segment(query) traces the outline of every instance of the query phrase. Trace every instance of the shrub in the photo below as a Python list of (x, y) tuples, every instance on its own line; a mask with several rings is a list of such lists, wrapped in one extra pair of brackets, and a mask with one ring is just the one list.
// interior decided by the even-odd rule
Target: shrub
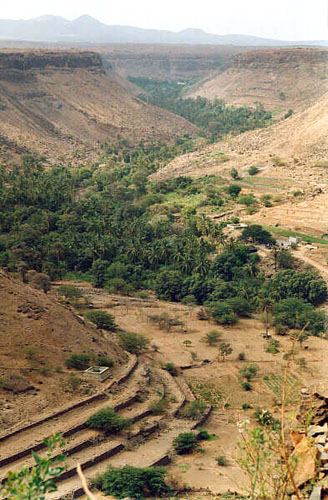
[(276, 354), (280, 353), (279, 352), (279, 341), (277, 340), (270, 340), (267, 345), (266, 350), (267, 353)]
[(202, 401), (198, 399), (195, 399), (195, 400), (189, 403), (181, 409), (181, 414), (184, 418), (188, 418), (194, 420), (198, 420), (205, 412), (206, 408), (206, 404)]
[(236, 198), (239, 194), (241, 191), (241, 187), (239, 185), (235, 184), (231, 184), (228, 188), (227, 191), (229, 195), (233, 198)]
[(120, 346), (127, 351), (133, 354), (139, 354), (148, 348), (149, 343), (150, 343), (149, 339), (142, 335), (132, 332), (119, 332), (118, 334)]
[(235, 180), (237, 180), (239, 177), (238, 170), (235, 168), (233, 168), (230, 172), (231, 177)]
[(113, 332), (116, 331), (117, 325), (115, 324), (115, 320), (114, 316), (110, 314), (105, 311), (95, 310), (96, 311), (91, 311), (87, 312), (85, 316), (87, 320), (93, 323), (98, 327), (96, 328), (102, 329)]
[(243, 194), (238, 197), (238, 203), (245, 205), (246, 207), (250, 207), (252, 205), (256, 203), (256, 199), (253, 194)]
[(271, 203), (272, 196), (268, 194), (263, 194), (260, 199), (262, 204), (266, 207), (272, 207), (272, 201)]
[(254, 364), (250, 364), (241, 368), (239, 371), (240, 376), (248, 381), (249, 381), (256, 377), (258, 370), (258, 366)]
[(140, 500), (146, 496), (159, 497), (170, 494), (171, 490), (164, 480), (167, 474), (166, 468), (160, 467), (155, 467), (139, 468), (127, 465), (118, 469), (109, 468), (105, 473), (93, 480), (93, 485), (105, 493), (106, 496), (112, 496), (119, 499), (128, 498), (133, 498)]
[(216, 345), (218, 343), (222, 336), (222, 333), (216, 330), (212, 330), (205, 335), (202, 340), (207, 344), (210, 346)]
[(82, 382), (81, 378), (78, 377), (74, 374), (72, 374), (68, 379), (67, 384), (67, 388), (72, 391), (74, 392), (75, 391), (79, 388)]
[(248, 391), (252, 391), (253, 388), (251, 383), (249, 381), (245, 381), (241, 383), (241, 387), (242, 385), (243, 390)]
[(65, 362), (67, 368), (71, 369), (80, 370), (84, 370), (90, 367), (91, 361), (91, 356), (87, 354), (72, 354)]
[(279, 268), (286, 269), (291, 269), (293, 268), (295, 263), (295, 259), (291, 252), (285, 249), (283, 249), (276, 253), (276, 258)]
[(198, 441), (196, 435), (193, 433), (189, 432), (187, 433), (181, 433), (174, 439), (173, 444), (175, 449), (178, 454), (186, 454), (190, 453), (196, 449), (198, 445)]
[(62, 295), (68, 299), (77, 299), (82, 297), (83, 295), (81, 290), (75, 286), (73, 285), (62, 285), (58, 287), (58, 294)]
[(252, 409), (252, 405), (251, 405), (248, 403), (244, 403), (242, 406), (242, 410), (247, 411), (245, 410)]
[(240, 361), (244, 361), (246, 358), (246, 356), (244, 352), (240, 352), (242, 353), (239, 353), (237, 359)]
[(159, 415), (164, 413), (167, 408), (169, 403), (167, 399), (165, 398), (161, 398), (163, 399), (160, 399), (151, 403), (149, 407), (149, 409), (153, 414), (154, 415)]
[(98, 366), (113, 367), (114, 365), (114, 361), (110, 358), (103, 356), (98, 356), (97, 360), (97, 364)]
[(128, 428), (131, 424), (130, 419), (122, 417), (116, 413), (114, 409), (110, 407), (105, 408), (101, 409), (90, 417), (85, 424), (89, 428), (106, 432), (106, 434), (114, 434)]
[(205, 308), (202, 308), (198, 311), (197, 316), (200, 321), (210, 320), (210, 316), (208, 312)]
[(228, 463), (226, 458), (225, 457), (221, 455), (216, 457), (216, 461), (219, 466), (227, 466)]
[(163, 368), (171, 374), (171, 376), (175, 377), (178, 376), (178, 370), (176, 366), (172, 363), (169, 362), (165, 364)]
[(199, 430), (198, 439), (208, 441), (206, 440), (210, 440), (212, 436), (211, 435), (208, 431), (204, 429), (201, 429)]
[(212, 317), (215, 323), (227, 326), (233, 325), (237, 323), (238, 319), (236, 315), (233, 311), (231, 307), (227, 302), (222, 301), (213, 304), (210, 309)]
[(254, 166), (250, 166), (252, 167), (249, 167), (248, 171), (249, 175), (254, 176), (252, 175), (256, 175), (260, 171), (258, 167)]

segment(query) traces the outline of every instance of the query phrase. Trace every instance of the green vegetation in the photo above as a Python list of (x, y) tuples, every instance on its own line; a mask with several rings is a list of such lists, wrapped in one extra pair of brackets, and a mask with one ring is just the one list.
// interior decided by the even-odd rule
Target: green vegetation
[(149, 407), (149, 409), (153, 414), (154, 415), (160, 415), (164, 413), (168, 407), (169, 403), (168, 399), (166, 398), (162, 398), (158, 400), (151, 403)]
[(205, 412), (206, 408), (206, 404), (200, 400), (199, 399), (195, 399), (195, 400), (189, 403), (183, 407), (181, 411), (181, 415), (185, 418), (194, 420), (198, 420)]
[(119, 469), (110, 468), (103, 474), (99, 476), (93, 481), (93, 485), (100, 490), (107, 496), (112, 496), (119, 499), (128, 498), (134, 498), (138, 500), (148, 496), (157, 497), (167, 496), (172, 491), (165, 482), (165, 478), (167, 474), (166, 468), (158, 467), (138, 468), (127, 465)]
[(258, 366), (254, 364), (250, 364), (243, 367), (239, 370), (239, 375), (243, 378), (244, 378), (248, 381), (249, 381), (256, 377), (256, 376), (258, 372)]
[(96, 328), (102, 329), (113, 332), (116, 331), (116, 327), (115, 320), (114, 316), (104, 311), (98, 310), (100, 311), (90, 311), (85, 314), (85, 318), (89, 321), (93, 323), (98, 327)]
[(83, 295), (80, 289), (73, 285), (62, 285), (58, 287), (58, 291), (59, 295), (63, 295), (65, 298), (70, 299), (77, 299), (82, 297)]
[(264, 381), (268, 388), (273, 392), (276, 397), (278, 402), (282, 402), (283, 387), (285, 384), (286, 398), (286, 403), (294, 403), (298, 401), (299, 397), (299, 393), (301, 386), (301, 381), (295, 379), (292, 375), (288, 374), (287, 375), (286, 383), (284, 384), (284, 377), (273, 373), (270, 374), (265, 376)]
[(197, 436), (193, 433), (190, 432), (186, 433), (180, 433), (174, 440), (173, 444), (175, 449), (178, 454), (187, 454), (193, 452), (198, 446), (198, 441)]
[(148, 348), (150, 340), (142, 335), (132, 332), (119, 332), (118, 334), (119, 342), (120, 346), (127, 351), (133, 354), (139, 354)]
[(47, 448), (47, 452), (45, 456), (40, 456), (33, 452), (31, 453), (35, 463), (31, 468), (25, 466), (16, 472), (10, 471), (5, 481), (3, 481), (0, 490), (0, 497), (17, 500), (33, 500), (37, 499), (44, 500), (48, 494), (57, 491), (57, 486), (55, 482), (56, 478), (65, 470), (64, 463), (66, 457), (62, 454), (53, 455), (59, 446), (60, 449), (64, 444), (61, 439), (60, 433), (55, 435), (43, 441)]
[(273, 315), (274, 317), (274, 324), (279, 332), (281, 326), (287, 328), (287, 330), (292, 329), (297, 329), (301, 330), (304, 329), (310, 332), (314, 335), (318, 335), (326, 330), (326, 319), (324, 311), (316, 311), (312, 305), (303, 301), (303, 300), (295, 298), (289, 298), (280, 301), (275, 306)]
[(176, 366), (172, 363), (169, 362), (165, 364), (163, 368), (170, 373), (170, 375), (174, 377), (178, 376), (178, 370)]
[(222, 333), (216, 330), (213, 330), (209, 332), (204, 336), (203, 341), (209, 345), (209, 346), (213, 346), (217, 344), (221, 338), (222, 337)]
[(116, 413), (114, 409), (110, 407), (105, 408), (101, 409), (91, 416), (85, 423), (86, 427), (93, 429), (102, 431), (108, 434), (115, 434), (123, 430), (128, 428), (131, 424), (130, 419), (122, 417)]
[(290, 230), (277, 227), (267, 226), (263, 226), (263, 228), (272, 233), (285, 237), (289, 238), (290, 236), (297, 237), (301, 237), (305, 242), (310, 243), (317, 243), (321, 244), (326, 245), (328, 244), (328, 241), (323, 238), (319, 238), (295, 231)]
[(249, 175), (253, 176), (254, 175), (258, 174), (260, 171), (260, 169), (259, 168), (255, 166), (250, 166), (252, 167), (249, 167), (248, 171)]
[(80, 370), (84, 370), (91, 366), (91, 355), (85, 354), (72, 354), (65, 362), (67, 368), (71, 369)]
[(213, 102), (205, 98), (200, 97), (194, 98), (183, 98), (182, 92), (185, 86), (174, 82), (170, 82), (138, 77), (130, 77), (131, 81), (143, 89), (147, 92), (139, 96), (145, 101), (165, 109), (183, 117), (200, 128), (210, 140), (214, 142), (226, 134), (239, 134), (248, 130), (264, 127), (272, 123), (272, 114), (264, 109), (262, 105), (258, 104), (255, 108), (246, 107), (228, 106), (222, 100), (216, 99)]
[(217, 456), (215, 460), (216, 460), (217, 464), (222, 467), (226, 466), (228, 465), (228, 461), (227, 461), (226, 457), (225, 457), (221, 455), (219, 456)]

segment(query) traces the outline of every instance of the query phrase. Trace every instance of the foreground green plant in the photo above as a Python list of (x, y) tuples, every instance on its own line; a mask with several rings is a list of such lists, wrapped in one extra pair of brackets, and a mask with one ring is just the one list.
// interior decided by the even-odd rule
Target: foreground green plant
[(154, 467), (140, 468), (127, 465), (119, 469), (109, 468), (105, 473), (98, 477), (93, 481), (93, 485), (105, 493), (105, 495), (110, 495), (116, 498), (120, 499), (128, 497), (137, 499), (141, 499), (147, 496), (159, 497), (170, 494), (171, 488), (166, 484), (165, 479), (168, 471), (162, 467)]
[(53, 453), (57, 447), (62, 448), (64, 444), (61, 439), (61, 435), (58, 433), (48, 439), (45, 439), (44, 442), (48, 450), (45, 457), (41, 457), (32, 452), (35, 464), (32, 468), (24, 467), (17, 472), (9, 472), (5, 482), (0, 491), (0, 499), (29, 500), (45, 500), (48, 493), (57, 491), (57, 486), (54, 481), (65, 469), (64, 465), (65, 455), (60, 454), (51, 459)]

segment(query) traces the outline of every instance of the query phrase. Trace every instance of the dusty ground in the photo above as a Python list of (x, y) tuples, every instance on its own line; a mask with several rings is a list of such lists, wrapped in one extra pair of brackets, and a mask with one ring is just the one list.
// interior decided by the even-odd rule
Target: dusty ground
[[(18, 424), (22, 425), (59, 409), (95, 393), (101, 384), (83, 381), (78, 388), (73, 389), (70, 384), (71, 372), (66, 369), (65, 360), (73, 353), (90, 353), (106, 355), (115, 361), (113, 376), (126, 362), (127, 356), (117, 345), (108, 340), (98, 331), (91, 326), (83, 324), (70, 310), (55, 299), (16, 280), (0, 271), (0, 378), (1, 382), (0, 395), (0, 419), (2, 431)], [(4, 379), (16, 377), (12, 392), (2, 388)], [(80, 373), (75, 376), (80, 381)]]
[[(209, 487), (213, 492), (241, 491), (245, 479), (236, 462), (236, 443), (239, 438), (237, 422), (250, 418), (255, 408), (260, 407), (270, 408), (274, 412), (279, 412), (276, 395), (266, 385), (264, 377), (273, 374), (282, 377), (282, 355), (292, 348), (292, 340), (282, 337), (276, 337), (280, 343), (280, 354), (274, 355), (265, 352), (266, 342), (262, 337), (263, 325), (260, 315), (250, 319), (241, 320), (234, 328), (222, 328), (205, 321), (198, 321), (196, 314), (197, 308), (192, 309), (179, 304), (165, 303), (154, 300), (135, 302), (123, 297), (120, 304), (107, 310), (114, 315), (119, 326), (127, 330), (142, 333), (158, 346), (159, 350), (145, 355), (146, 359), (159, 366), (171, 362), (178, 366), (183, 366), (191, 364), (198, 365), (191, 369), (181, 371), (178, 379), (193, 384), (199, 382), (210, 384), (212, 397), (217, 401), (216, 409), (205, 426), (210, 432), (217, 435), (218, 439), (202, 443), (203, 452), (198, 452), (189, 457), (177, 457), (170, 468), (170, 472), (181, 481), (196, 489)], [(319, 390), (321, 386), (328, 383), (326, 364), (328, 352), (328, 340), (316, 338), (310, 338), (308, 351), (297, 349), (296, 360), (291, 367), (290, 374), (296, 394), (304, 385)], [(218, 360), (218, 347), (208, 347), (202, 340), (205, 334), (213, 329), (217, 329), (223, 333), (222, 339), (233, 347), (233, 354), (224, 362)], [(254, 383), (254, 390), (250, 392), (243, 391), (240, 385), (239, 370), (246, 362), (254, 362), (259, 366), (259, 373)], [(164, 312), (185, 322), (183, 326), (175, 327), (169, 332), (162, 331), (148, 319), (150, 315), (159, 314)], [(103, 307), (108, 301), (108, 295), (98, 292), (93, 298), (96, 307)], [(227, 467), (218, 467), (215, 458), (221, 455), (225, 456), (228, 462)], [(306, 369), (300, 370), (297, 361), (301, 357), (306, 359), (307, 365)], [(247, 361), (237, 361), (237, 355), (244, 351)], [(253, 409), (246, 411), (242, 409), (243, 403), (251, 404)], [(197, 352), (197, 360), (192, 361), (191, 351)], [(191, 340), (191, 346), (185, 347), (184, 340)], [(208, 364), (200, 366), (203, 359), (210, 360)]]

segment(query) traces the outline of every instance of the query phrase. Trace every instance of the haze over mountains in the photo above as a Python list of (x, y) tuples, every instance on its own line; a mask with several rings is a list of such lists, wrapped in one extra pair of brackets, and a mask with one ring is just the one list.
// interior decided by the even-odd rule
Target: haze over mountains
[(328, 47), (328, 41), (282, 41), (241, 34), (225, 35), (210, 34), (200, 29), (185, 29), (179, 32), (175, 32), (164, 30), (143, 29), (129, 26), (107, 25), (87, 15), (82, 16), (72, 21), (56, 16), (47, 15), (27, 20), (0, 20), (0, 40), (21, 40), (43, 42), (56, 42), (95, 43), (128, 43), (199, 44), (261, 46), (319, 45)]

